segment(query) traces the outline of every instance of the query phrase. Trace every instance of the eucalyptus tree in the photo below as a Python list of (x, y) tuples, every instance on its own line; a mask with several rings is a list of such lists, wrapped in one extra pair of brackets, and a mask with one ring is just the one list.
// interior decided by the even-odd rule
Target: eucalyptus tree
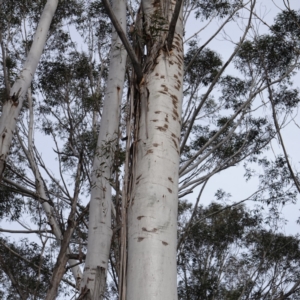
[[(112, 223), (111, 219), (112, 205), (112, 192), (111, 181), (113, 177), (114, 169), (114, 159), (117, 149), (119, 134), (119, 128), (120, 108), (125, 77), (126, 59), (127, 54), (115, 29), (112, 31), (109, 68), (105, 91), (104, 101), (96, 149), (91, 177), (91, 198), (89, 204), (89, 221), (88, 244), (87, 254), (85, 262), (84, 275), (81, 286), (82, 294), (87, 293), (87, 297), (94, 299), (101, 299), (106, 291), (106, 279), (111, 245), (112, 233)], [(123, 0), (113, 1), (113, 9), (123, 31), (126, 32), (126, 2)]]
[[(0, 146), (1, 151), (0, 158), (0, 177), (1, 179), (5, 166), (6, 160), (16, 125), (16, 122), (18, 117), (28, 90), (30, 86), (45, 45), (51, 22), (57, 7), (58, 1), (56, 0), (48, 1), (46, 4), (40, 19), (32, 45), (29, 51), (21, 72), (20, 72), (19, 77), (11, 88), (10, 85), (10, 80), (7, 66), (5, 62), (9, 61), (9, 57), (4, 45), (2, 36), (4, 27), (1, 23), (1, 34), (0, 39), (2, 51), (3, 73), (4, 73), (5, 91), (6, 97), (4, 100), (0, 122), (1, 141)], [(2, 15), (6, 12), (5, 6), (11, 6), (5, 2), (2, 5)]]
[[(298, 12), (286, 11), (279, 15), (267, 33), (259, 35), (252, 22), (254, 14), (258, 20), (255, 1), (154, 1), (144, 0), (139, 3), (126, 3), (122, 0), (106, 1), (59, 1), (42, 59), (19, 116), (18, 129), (14, 137), (0, 189), (4, 211), (0, 217), (18, 221), (25, 229), (18, 232), (37, 233), (40, 242), (47, 250), (40, 250), (40, 265), (44, 263), (45, 253), (51, 253), (51, 263), (44, 265), (49, 289), (36, 294), (36, 298), (54, 299), (67, 284), (80, 299), (109, 299), (108, 291), (117, 293), (120, 299), (177, 299), (176, 258), (182, 254), (181, 250), (199, 216), (197, 206), (208, 181), (216, 174), (242, 163), (246, 166), (246, 178), (252, 177), (252, 166), (262, 165), (264, 171), (257, 190), (248, 199), (265, 201), (276, 212), (276, 203), (296, 201), (297, 191), (290, 174), (286, 157), (279, 158), (273, 163), (263, 158), (269, 144), (290, 119), (299, 102), (298, 90), (291, 88), (292, 74), (297, 70), (299, 53), (298, 40), (292, 33), (296, 28), (293, 22)], [(12, 25), (6, 30), (3, 26), (1, 47), (14, 59), (8, 59), (2, 54), (3, 69), (1, 86), (4, 96), (7, 79), (14, 80), (30, 40), (20, 44), (10, 37)], [(227, 60), (208, 46), (229, 24), (238, 24), (241, 31)], [(207, 40), (200, 44), (198, 33), (189, 38), (183, 35), (190, 15), (202, 24), (218, 22), (218, 27)], [(190, 220), (177, 230), (177, 214), (178, 198), (183, 198), (200, 189)], [(71, 268), (84, 264), (84, 275), (78, 292), (79, 280), (74, 284), (68, 273)], [(4, 239), (1, 244), (13, 256), (24, 256), (21, 248)], [(22, 287), (7, 268), (3, 274), (11, 282), (10, 289), (22, 295)], [(276, 128), (262, 109), (273, 108), (272, 114), (283, 121)], [(23, 28), (32, 28), (36, 22), (36, 14), (32, 13), (33, 23), (27, 18)], [(31, 229), (21, 218), (27, 214), (31, 214), (31, 225), (39, 229)], [(31, 9), (40, 11), (40, 4), (27, 3)], [(234, 66), (238, 73), (233, 76), (228, 70), (229, 65)], [(290, 29), (291, 34), (283, 35), (278, 28)], [(18, 23), (15, 30), (21, 36), (25, 34)], [(44, 216), (43, 208), (50, 208), (51, 217)], [(18, 15), (26, 12), (11, 7), (11, 11)], [(264, 92), (271, 92), (271, 101), (264, 99)], [(110, 279), (105, 292), (106, 272)], [(218, 191), (219, 199), (225, 195), (222, 191)], [(28, 289), (30, 298), (35, 288)], [(2, 229), (10, 234), (18, 231)], [(66, 267), (68, 258), (74, 261)], [(52, 242), (53, 234), (59, 239)]]
[[(190, 225), (190, 232), (183, 244), (178, 256), (178, 276), (179, 280), (178, 293), (180, 299), (278, 299), (297, 299), (300, 293), (299, 266), (300, 245), (298, 236), (289, 236), (276, 232), (272, 226), (265, 226), (261, 208), (256, 208), (252, 210), (247, 209), (242, 204), (233, 206), (223, 205), (214, 202), (206, 208), (199, 206), (195, 213), (196, 217)], [(180, 206), (180, 213), (179, 228), (185, 227), (188, 217), (193, 211), (188, 203), (182, 202)]]

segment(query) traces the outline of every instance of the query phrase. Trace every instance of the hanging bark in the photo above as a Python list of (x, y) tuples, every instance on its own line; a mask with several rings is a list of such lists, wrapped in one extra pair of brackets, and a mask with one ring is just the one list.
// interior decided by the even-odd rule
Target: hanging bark
[[(136, 126), (136, 138), (134, 146), (131, 196), (128, 211), (128, 252), (127, 275), (127, 299), (133, 300), (144, 299), (177, 299), (176, 256), (177, 228), (178, 182), (179, 154), (179, 147), (181, 123), (182, 86), (183, 78), (183, 46), (182, 39), (183, 35), (182, 12), (181, 8), (176, 24), (170, 50), (167, 44), (169, 26), (177, 1), (159, 1), (143, 0), (142, 4), (143, 12), (143, 28), (145, 45), (147, 49), (147, 56), (144, 62), (144, 76), (135, 97), (137, 110), (135, 114)], [(165, 19), (167, 24), (162, 24)]]
[(27, 91), (30, 86), (45, 45), (49, 28), (58, 4), (58, 0), (48, 0), (46, 4), (40, 19), (32, 45), (19, 77), (14, 84), (10, 91), (9, 97), (3, 105), (2, 114), (0, 120), (0, 180), (1, 180), (5, 166), (8, 153), (11, 143), (17, 120), (23, 104)]
[[(87, 294), (82, 299), (102, 299), (105, 291), (105, 284), (112, 236), (111, 221), (111, 203), (112, 199), (111, 186), (113, 160), (118, 140), (118, 134), (120, 107), (125, 74), (126, 58), (126, 52), (115, 29), (112, 34), (112, 41), (110, 57), (109, 73), (106, 87), (104, 103), (97, 145), (97, 149), (94, 160), (92, 175), (92, 185), (89, 215), (88, 250), (85, 264), (83, 280), (81, 285), (82, 295)], [(113, 10), (124, 32), (126, 31), (126, 1), (122, 0), (115, 0), (113, 3)]]

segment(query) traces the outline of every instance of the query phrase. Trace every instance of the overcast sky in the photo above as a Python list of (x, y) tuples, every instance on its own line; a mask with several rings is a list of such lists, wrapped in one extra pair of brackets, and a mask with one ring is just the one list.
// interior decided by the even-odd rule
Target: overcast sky
[[(206, 205), (210, 203), (214, 199), (214, 195), (217, 189), (221, 188), (232, 195), (231, 202), (237, 202), (250, 196), (257, 188), (258, 182), (258, 178), (254, 178), (248, 182), (245, 181), (244, 175), (244, 171), (242, 164), (238, 167), (234, 167), (219, 174), (210, 179), (204, 191), (201, 202)], [(225, 31), (219, 34), (208, 46), (210, 48), (218, 52), (222, 57), (223, 61), (226, 61), (232, 53), (234, 44), (226, 39), (226, 33), (234, 42), (238, 42), (242, 35), (242, 31), (233, 22), (225, 27)], [(295, 169), (299, 169), (300, 129), (291, 122), (286, 128), (282, 130), (282, 134), (286, 147), (291, 159), (291, 163)], [(256, 13), (263, 18), (264, 21), (271, 25), (275, 17), (284, 7), (282, 0), (263, 0), (257, 2), (256, 9)], [(284, 218), (290, 221), (281, 230), (287, 234), (296, 234), (300, 233), (300, 226), (296, 224), (296, 220), (300, 217), (300, 201), (296, 204), (287, 204), (281, 209), (283, 213)], [(200, 44), (204, 43), (218, 28), (217, 24), (212, 22), (198, 36)], [(187, 37), (192, 33), (196, 32), (197, 28), (201, 28), (204, 24), (196, 20), (190, 19), (187, 25)], [(273, 152), (270, 150), (267, 154), (269, 158), (275, 158), (274, 153), (278, 154), (282, 153), (280, 146), (275, 139), (271, 144)], [(257, 20), (256, 24), (260, 34), (269, 32), (267, 27)], [(289, 0), (292, 8), (296, 10), (300, 9), (300, 0)], [(238, 76), (238, 73), (231, 64), (225, 72), (232, 75)], [(299, 89), (300, 79), (300, 73), (294, 79), (294, 87)], [(198, 196), (199, 188), (187, 198), (192, 201)], [(252, 208), (256, 203), (248, 201), (247, 204)], [(300, 125), (300, 118), (297, 114), (295, 121)], [(248, 13), (244, 13), (245, 22), (247, 22)]]

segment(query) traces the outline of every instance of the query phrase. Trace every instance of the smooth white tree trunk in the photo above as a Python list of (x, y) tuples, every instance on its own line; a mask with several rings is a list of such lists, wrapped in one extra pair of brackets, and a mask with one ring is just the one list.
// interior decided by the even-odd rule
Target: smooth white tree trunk
[[(112, 196), (110, 179), (112, 174), (113, 161), (118, 140), (118, 132), (120, 112), (120, 107), (125, 75), (126, 59), (127, 55), (125, 50), (115, 31), (113, 31), (110, 57), (109, 72), (106, 89), (103, 109), (97, 145), (97, 149), (94, 160), (92, 175), (92, 186), (89, 213), (88, 247), (82, 283), (82, 290), (89, 290), (91, 295), (92, 299), (102, 299), (102, 294), (105, 288), (105, 282), (108, 265), (112, 234), (111, 223), (111, 206)], [(113, 9), (124, 31), (126, 31), (126, 0), (113, 0)]]
[[(143, 101), (146, 97), (146, 109), (142, 109), (136, 151), (133, 185), (131, 197), (131, 204), (128, 209), (128, 253), (127, 276), (127, 300), (160, 300), (172, 300), (177, 299), (177, 285), (176, 254), (177, 232), (178, 182), (179, 156), (179, 149), (181, 122), (182, 89), (183, 75), (183, 46), (182, 39), (183, 35), (182, 16), (181, 11), (176, 27), (172, 49), (167, 50), (163, 46), (159, 52), (153, 67), (144, 76), (144, 81), (141, 85), (141, 89), (147, 91)], [(148, 0), (143, 0), (145, 19), (151, 20), (151, 14), (155, 13), (155, 2)], [(169, 8), (169, 21), (176, 1), (171, 1)]]
[(58, 4), (58, 0), (48, 0), (41, 16), (32, 45), (19, 77), (14, 84), (10, 92), (10, 96), (4, 104), (0, 121), (0, 179), (1, 179), (5, 166), (6, 161), (11, 143), (17, 120), (29, 87), (30, 86), (45, 45), (49, 28)]

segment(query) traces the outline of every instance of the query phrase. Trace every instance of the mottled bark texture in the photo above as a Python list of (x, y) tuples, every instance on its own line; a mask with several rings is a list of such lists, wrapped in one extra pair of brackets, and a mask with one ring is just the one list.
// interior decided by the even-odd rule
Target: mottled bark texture
[[(112, 34), (112, 43), (110, 57), (109, 72), (105, 94), (104, 104), (100, 126), (100, 130), (98, 138), (96, 155), (94, 159), (92, 175), (92, 185), (89, 216), (88, 248), (81, 288), (82, 294), (87, 291), (86, 299), (102, 299), (105, 291), (105, 284), (112, 236), (111, 221), (111, 205), (112, 197), (110, 180), (112, 175), (113, 160), (118, 140), (118, 135), (120, 108), (125, 75), (126, 57), (127, 55), (115, 29)], [(113, 0), (113, 10), (124, 32), (126, 32), (126, 1), (122, 0)]]
[(134, 144), (133, 175), (130, 203), (128, 210), (128, 254), (127, 277), (127, 295), (126, 299), (135, 300), (143, 299), (148, 300), (153, 299), (172, 300), (177, 299), (176, 258), (177, 225), (178, 185), (179, 151), (181, 119), (183, 72), (183, 35), (182, 12), (181, 9), (175, 28), (172, 47), (167, 47), (168, 30), (177, 1), (159, 1), (143, 0), (142, 4), (143, 16), (143, 31), (147, 55), (143, 62), (144, 66), (144, 77), (139, 86), (139, 93), (136, 93), (136, 102), (140, 101), (140, 116), (137, 120), (137, 137)]

